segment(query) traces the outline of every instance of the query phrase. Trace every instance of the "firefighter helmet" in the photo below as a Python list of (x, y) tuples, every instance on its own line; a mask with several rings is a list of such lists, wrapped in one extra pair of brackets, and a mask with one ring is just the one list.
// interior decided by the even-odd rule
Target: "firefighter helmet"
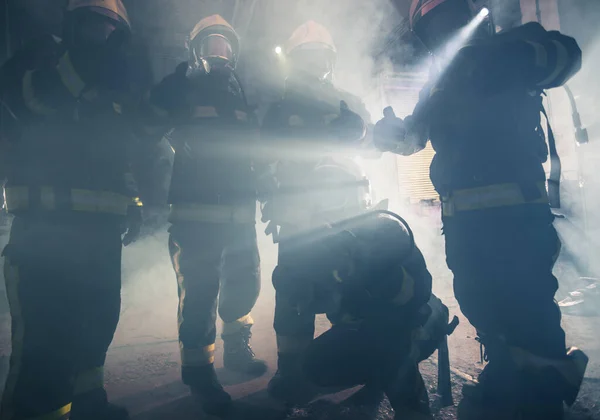
[(127, 11), (122, 1), (123, 0), (70, 0), (67, 7), (67, 12), (72, 12), (81, 9), (89, 9), (94, 12), (101, 14), (109, 18), (120, 22), (129, 27), (131, 26)]
[(286, 45), (286, 54), (290, 54), (297, 49), (327, 49), (335, 54), (337, 51), (331, 35), (325, 27), (313, 21), (308, 21), (300, 26), (293, 32)]
[(332, 77), (335, 60), (337, 51), (331, 35), (325, 27), (313, 21), (308, 21), (296, 29), (286, 43), (285, 50), (289, 60), (289, 65), (293, 71), (298, 71), (303, 74), (318, 78), (321, 81), (330, 81)]
[(235, 67), (239, 54), (240, 46), (240, 39), (233, 27), (220, 15), (213, 15), (203, 19), (197, 23), (191, 32), (189, 37), (188, 44), (190, 55), (190, 61), (198, 63), (201, 60), (206, 60), (213, 63), (218, 62), (228, 64), (233, 67)]
[(485, 17), (487, 24), (482, 26), (483, 30), (487, 33), (493, 27), (487, 6), (488, 0), (413, 0), (410, 7), (409, 18), (410, 28), (430, 51), (435, 51), (462, 28), (469, 24), (474, 17), (484, 9), (487, 9)]

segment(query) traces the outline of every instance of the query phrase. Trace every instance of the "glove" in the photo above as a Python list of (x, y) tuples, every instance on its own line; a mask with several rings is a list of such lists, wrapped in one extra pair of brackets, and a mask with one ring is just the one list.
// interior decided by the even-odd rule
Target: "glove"
[(127, 216), (127, 230), (124, 237), (122, 242), (125, 247), (131, 244), (139, 239), (143, 222), (142, 211), (142, 207), (133, 205), (128, 207)]
[(330, 135), (333, 139), (339, 141), (339, 142), (352, 143), (360, 142), (366, 135), (366, 126), (362, 118), (357, 114), (351, 111), (345, 101), (340, 101), (340, 116), (334, 119), (329, 125)]
[(376, 147), (380, 150), (385, 152), (396, 151), (399, 147), (405, 141), (407, 132), (404, 121), (396, 116), (392, 107), (388, 106), (383, 111), (384, 117), (375, 124), (373, 140)]

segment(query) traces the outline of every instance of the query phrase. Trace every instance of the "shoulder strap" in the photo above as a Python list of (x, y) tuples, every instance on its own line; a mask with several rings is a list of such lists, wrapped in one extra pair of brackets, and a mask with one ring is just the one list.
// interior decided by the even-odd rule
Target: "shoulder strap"
[(560, 183), (562, 167), (560, 158), (557, 154), (555, 137), (546, 111), (542, 103), (541, 108), (541, 112), (545, 117), (547, 124), (548, 143), (550, 160), (550, 174), (548, 180), (548, 191), (549, 201), (551, 208), (559, 209), (561, 207), (560, 194)]

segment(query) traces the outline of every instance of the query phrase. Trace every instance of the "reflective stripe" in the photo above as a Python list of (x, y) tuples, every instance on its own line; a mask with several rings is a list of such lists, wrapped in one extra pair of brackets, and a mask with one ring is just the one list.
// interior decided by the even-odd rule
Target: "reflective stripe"
[(63, 84), (69, 91), (73, 97), (78, 98), (85, 87), (85, 83), (78, 74), (75, 69), (70, 58), (69, 53), (65, 53), (59, 60), (57, 67), (57, 70)]
[(235, 113), (236, 119), (243, 121), (247, 121), (248, 119), (248, 114), (245, 112), (237, 110), (235, 110)]
[(182, 343), (180, 341), (180, 346), (181, 360), (182, 366), (203, 366), (214, 363), (214, 358), (215, 344), (211, 344), (205, 347), (192, 349), (184, 348)]
[(313, 339), (313, 337), (302, 337), (288, 336), (276, 335), (278, 353), (290, 354), (291, 353), (299, 353), (305, 350), (309, 346)]
[(561, 43), (553, 39), (552, 43), (556, 46), (557, 50), (557, 61), (553, 72), (545, 79), (538, 83), (538, 86), (542, 87), (546, 85), (551, 84), (566, 68), (569, 63), (569, 53), (566, 47)]
[(151, 105), (151, 108), (154, 114), (162, 119), (168, 118), (169, 114), (167, 110), (161, 107), (159, 107), (155, 105)]
[(196, 205), (172, 204), (169, 221), (207, 222), (208, 223), (255, 223), (256, 219), (256, 207), (253, 202), (252, 205), (240, 206), (212, 205), (204, 205), (200, 204)]
[(525, 41), (534, 48), (535, 52), (535, 63), (536, 67), (540, 67), (545, 68), (548, 66), (548, 54), (545, 47), (541, 44), (536, 42), (530, 41)]
[[(79, 189), (71, 189), (71, 210), (75, 211), (104, 213), (126, 215), (129, 205), (141, 206), (141, 201), (137, 198), (132, 198), (116, 193), (108, 191), (95, 191)], [(11, 212), (20, 211), (24, 211), (30, 209), (29, 196), (29, 187), (7, 187), (4, 191), (7, 211)], [(44, 186), (40, 188), (40, 201), (41, 209), (49, 211), (57, 210), (57, 204), (56, 193), (52, 187)]]
[(429, 97), (429, 98), (433, 97), (436, 94), (440, 92), (443, 92), (444, 90), (443, 88), (435, 87), (434, 87), (430, 90)]
[(171, 258), (173, 267), (176, 274), (177, 283), (179, 300), (178, 301), (178, 314), (177, 312), (178, 331), (181, 331), (181, 326), (183, 322), (183, 312), (186, 294), (185, 279), (181, 271), (180, 266), (180, 258), (182, 250), (180, 245), (174, 240), (170, 237), (170, 244), (177, 248), (173, 254)]
[(28, 109), (34, 113), (40, 115), (49, 116), (55, 114), (56, 110), (43, 104), (40, 99), (35, 96), (35, 90), (33, 86), (33, 77), (34, 71), (27, 71), (24, 76), (23, 80), (22, 91), (24, 102)]
[(400, 292), (393, 298), (392, 303), (399, 306), (402, 306), (406, 304), (414, 297), (415, 287), (415, 281), (413, 277), (402, 267), (403, 276), (403, 280)]
[(8, 375), (5, 384), (5, 388), (2, 397), (0, 412), (4, 413), (8, 413), (7, 417), (12, 418), (11, 413), (13, 409), (13, 399), (15, 389), (19, 376), (22, 360), (23, 348), (24, 326), (18, 290), (19, 288), (20, 279), (18, 266), (12, 264), (9, 258), (5, 256), (4, 261), (4, 273), (6, 288), (6, 292), (10, 308), (10, 312), (12, 321), (12, 332), (11, 337), (12, 351), (10, 357), (10, 363)]
[(254, 324), (254, 321), (250, 314), (248, 314), (232, 322), (224, 323), (223, 322), (222, 336), (231, 335), (235, 334), (242, 330), (243, 327)]
[[(194, 106), (192, 114), (192, 118), (218, 118), (219, 114), (216, 108), (212, 106)], [(234, 110), (235, 118), (241, 121), (248, 121), (248, 113), (240, 110)]]
[(535, 203), (544, 204), (548, 203), (548, 195), (545, 187), (545, 183), (538, 183), (537, 186), (542, 196), (538, 199), (529, 201), (525, 199), (521, 188), (518, 184), (510, 183), (508, 184), (496, 184), (483, 187), (453, 191), (451, 197), (442, 197), (442, 211), (444, 216), (449, 217), (453, 216), (455, 212), (479, 210), (507, 206), (519, 205), (531, 203)]
[(214, 118), (219, 116), (215, 107), (207, 106), (196, 106), (193, 110), (192, 118)]
[(120, 104), (113, 102), (112, 107), (113, 105), (113, 110), (118, 114), (122, 114), (122, 106)]
[(98, 389), (102, 389), (104, 386), (104, 367), (97, 367), (84, 371), (80, 372), (75, 378), (74, 389), (74, 395), (78, 395), (82, 394)]
[(69, 419), (72, 404), (70, 403), (66, 405), (51, 413), (36, 417), (31, 418), (27, 420), (65, 420)]

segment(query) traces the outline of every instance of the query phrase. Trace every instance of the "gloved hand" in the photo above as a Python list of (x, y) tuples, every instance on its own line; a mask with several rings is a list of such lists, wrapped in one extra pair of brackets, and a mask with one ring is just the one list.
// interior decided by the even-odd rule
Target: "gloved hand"
[(384, 118), (377, 122), (374, 128), (373, 142), (378, 149), (385, 152), (396, 151), (399, 147), (405, 141), (407, 132), (404, 121), (396, 116), (392, 107), (388, 106), (383, 111)]
[(366, 125), (362, 118), (354, 112), (350, 110), (346, 102), (342, 100), (340, 103), (340, 115), (329, 124), (329, 131), (332, 138), (337, 141), (347, 143), (354, 143), (359, 142), (366, 136)]
[(134, 242), (138, 239), (140, 235), (143, 222), (142, 208), (143, 207), (139, 206), (132, 205), (128, 207), (127, 216), (127, 230), (123, 239), (122, 242), (124, 246), (128, 246)]

